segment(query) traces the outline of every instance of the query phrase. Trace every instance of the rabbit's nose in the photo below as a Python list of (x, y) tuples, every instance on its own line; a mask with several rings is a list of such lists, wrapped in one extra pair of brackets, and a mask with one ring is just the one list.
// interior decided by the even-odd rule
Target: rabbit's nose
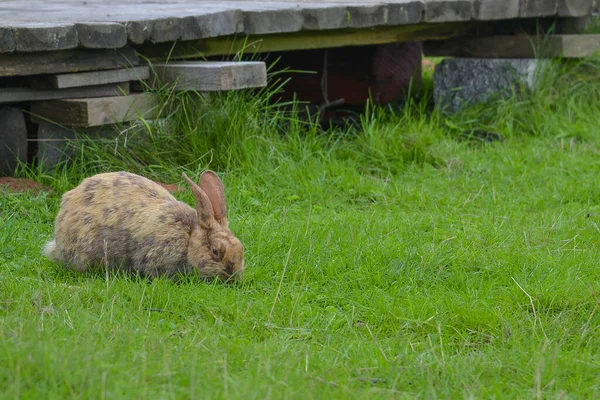
[(228, 276), (232, 276), (234, 273), (234, 264), (231, 262), (227, 262), (225, 266), (225, 271)]

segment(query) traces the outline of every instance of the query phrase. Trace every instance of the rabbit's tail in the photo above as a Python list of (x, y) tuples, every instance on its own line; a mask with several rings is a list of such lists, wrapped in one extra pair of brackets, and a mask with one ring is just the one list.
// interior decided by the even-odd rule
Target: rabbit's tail
[(56, 259), (56, 241), (54, 240), (50, 240), (52, 241), (47, 242), (45, 246), (44, 247), (44, 253), (48, 258), (52, 259)]

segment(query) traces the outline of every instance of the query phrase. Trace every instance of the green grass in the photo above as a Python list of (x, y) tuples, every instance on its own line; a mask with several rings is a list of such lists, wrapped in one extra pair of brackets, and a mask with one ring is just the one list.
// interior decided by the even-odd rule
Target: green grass
[[(484, 398), (596, 398), (600, 396), (600, 206), (599, 63), (590, 61), (551, 71), (540, 89), (468, 108), (449, 118), (432, 111), (427, 97), (400, 110), (368, 109), (356, 128), (326, 132), (269, 104), (266, 95), (231, 93), (201, 101), (182, 95), (170, 97), (164, 112), (171, 120), (122, 135), (119, 141), (83, 143), (73, 162), (49, 174), (31, 168), (22, 172), (56, 189), (48, 195), (0, 193), (0, 393), (2, 398)], [(182, 183), (181, 172), (197, 173), (208, 166), (220, 172), (226, 185), (231, 226), (245, 245), (247, 271), (242, 285), (205, 284), (191, 279), (178, 283), (160, 279), (152, 282), (123, 275), (76, 275), (41, 257), (40, 248), (51, 235), (61, 193), (96, 171), (127, 169), (159, 180)], [(506, 140), (489, 143), (466, 137), (477, 130), (493, 131)], [(177, 195), (191, 204), (190, 194)]]

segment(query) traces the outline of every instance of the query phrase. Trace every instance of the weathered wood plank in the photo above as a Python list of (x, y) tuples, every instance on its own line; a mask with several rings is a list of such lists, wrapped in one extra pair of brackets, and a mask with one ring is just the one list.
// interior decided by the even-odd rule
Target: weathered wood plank
[(141, 44), (147, 41), (154, 43), (158, 43), (178, 40), (183, 38), (183, 21), (181, 18), (171, 17), (156, 19), (139, 20), (127, 22), (126, 27), (129, 40), (134, 44)]
[(160, 64), (154, 66), (163, 84), (172, 84), (176, 90), (219, 91), (235, 90), (239, 89), (261, 87), (267, 86), (266, 67), (264, 62), (183, 62), (179, 63)]
[(14, 39), (14, 35), (12, 29), (7, 27), (0, 27), (0, 53), (5, 53), (15, 51), (16, 47)]
[(291, 8), (285, 9), (260, 9), (243, 12), (243, 25), (244, 33), (251, 35), (262, 34), (266, 34), (274, 32), (293, 32), (300, 31), (303, 26), (303, 14), (300, 8), (295, 9)]
[(101, 50), (79, 49), (51, 52), (19, 53), (0, 54), (0, 76), (24, 76), (40, 74), (48, 74), (124, 68), (138, 65), (140, 61), (135, 51), (130, 48), (123, 48), (118, 50)]
[(132, 121), (140, 117), (152, 119), (155, 115), (157, 100), (154, 95), (147, 93), (140, 93), (127, 96), (80, 99), (52, 100), (48, 101), (36, 102), (31, 103), (31, 112), (37, 120), (48, 120), (62, 125), (86, 127), (107, 125), (121, 122)]
[(117, 48), (123, 46), (126, 36), (131, 44), (171, 42), (177, 40), (193, 40), (245, 33), (252, 35), (276, 34), (306, 30), (336, 30), (346, 28), (368, 28), (406, 24), (431, 23), (466, 21), (472, 18), (478, 20), (490, 20), (552, 16), (557, 14), (570, 17), (582, 16), (589, 12), (595, 0), (324, 0), (201, 0), (129, 0), (125, 2), (116, 0), (73, 1), (69, 0), (47, 1), (2, 0), (0, 10), (0, 52), (23, 51), (51, 51), (78, 47), (89, 48)]
[(566, 17), (578, 17), (587, 16), (591, 14), (592, 8), (595, 0), (558, 0), (558, 15)]
[(555, 26), (555, 34), (579, 34), (583, 33), (592, 21), (592, 16), (590, 15), (580, 17), (575, 17), (557, 18)]
[(473, 16), (476, 20), (480, 20), (484, 21), (489, 20), (512, 19), (519, 18), (520, 0), (506, 0), (500, 1), (476, 0), (473, 4)]
[(20, 109), (4, 107), (0, 109), (0, 175), (8, 175), (12, 173), (18, 165), (19, 161), (23, 162), (27, 162), (27, 129), (24, 114)]
[(600, 35), (555, 35), (544, 38), (531, 37), (521, 35), (517, 36), (497, 36), (474, 38), (467, 38), (444, 41), (432, 41), (424, 43), (424, 54), (428, 56), (444, 56), (486, 58), (543, 58), (550, 57), (581, 58), (593, 55), (600, 47)]
[(520, 17), (526, 18), (533, 17), (552, 16), (556, 14), (557, 10), (557, 0), (521, 0), (520, 7)]
[(423, 21), (422, 20), (425, 12), (425, 3), (420, 0), (418, 1), (407, 1), (399, 4), (393, 3), (388, 3), (388, 25), (392, 26), (399, 25), (417, 24)]
[(183, 25), (182, 40), (192, 40), (197, 39), (231, 35), (239, 32), (243, 32), (243, 18), (242, 11), (238, 9), (210, 12), (206, 14), (195, 16), (190, 16), (183, 18)]
[(299, 50), (392, 43), (407, 41), (438, 40), (445, 39), (461, 35), (480, 23), (474, 22), (425, 24), (380, 27), (366, 30), (348, 29), (317, 31), (305, 31), (272, 35), (251, 35), (246, 38), (233, 36), (211, 38), (203, 40), (180, 42), (175, 45), (167, 44), (146, 45), (138, 47), (139, 53), (151, 58), (162, 59), (169, 57), (173, 59), (180, 59), (235, 54), (243, 50), (246, 54), (276, 51)]
[(473, 15), (473, 6), (471, 0), (426, 0), (425, 5), (425, 16), (424, 20), (427, 22), (443, 22), (466, 21), (470, 20)]
[(71, 49), (77, 47), (77, 32), (74, 24), (46, 23), (20, 23), (11, 26), (14, 34), (15, 47), (17, 51), (24, 52), (30, 52)]
[(78, 73), (35, 76), (29, 79), (29, 87), (34, 88), (49, 88), (60, 89), (78, 87), (92, 86), (146, 79), (150, 77), (150, 68), (146, 66), (123, 69), (85, 72)]
[(78, 45), (85, 48), (117, 49), (127, 45), (127, 32), (124, 25), (117, 23), (78, 23), (76, 25)]
[(98, 97), (119, 96), (129, 94), (129, 82), (123, 82), (118, 84), (112, 84), (92, 86), (61, 89), (43, 89), (21, 88), (0, 88), (0, 104), (21, 102), (71, 98), (79, 98)]

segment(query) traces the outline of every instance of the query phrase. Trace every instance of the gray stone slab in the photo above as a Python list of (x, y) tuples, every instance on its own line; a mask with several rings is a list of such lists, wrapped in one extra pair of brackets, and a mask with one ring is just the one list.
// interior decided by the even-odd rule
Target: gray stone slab
[(453, 113), (460, 110), (463, 106), (487, 100), (493, 96), (507, 94), (520, 85), (531, 88), (535, 86), (538, 74), (546, 62), (535, 59), (467, 59), (455, 58), (453, 59), (446, 59), (436, 66), (434, 77), (434, 100), (437, 107), (447, 112)]
[(75, 25), (71, 24), (30, 23), (25, 24), (17, 24), (12, 26), (14, 37), (16, 50), (20, 52), (28, 52), (62, 50), (75, 48), (78, 44), (77, 37), (77, 31)]
[(520, 9), (520, 17), (533, 17), (552, 16), (556, 14), (557, 10), (557, 0), (521, 0)]
[(123, 24), (115, 23), (79, 23), (75, 25), (76, 27), (79, 47), (87, 48), (114, 49), (126, 46), (127, 42), (127, 32), (125, 27)]
[(566, 17), (580, 17), (590, 15), (591, 13), (594, 2), (594, 0), (558, 0), (558, 15)]
[(473, 14), (473, 6), (471, 0), (426, 0), (425, 5), (425, 22), (445, 22), (466, 21), (470, 20)]
[(11, 175), (20, 162), (27, 162), (27, 129), (24, 114), (20, 109), (7, 107), (0, 108), (0, 175)]
[(474, 19), (483, 21), (490, 20), (512, 19), (519, 17), (520, 4), (520, 0), (488, 1), (490, 0), (475, 0), (473, 4), (473, 15)]

